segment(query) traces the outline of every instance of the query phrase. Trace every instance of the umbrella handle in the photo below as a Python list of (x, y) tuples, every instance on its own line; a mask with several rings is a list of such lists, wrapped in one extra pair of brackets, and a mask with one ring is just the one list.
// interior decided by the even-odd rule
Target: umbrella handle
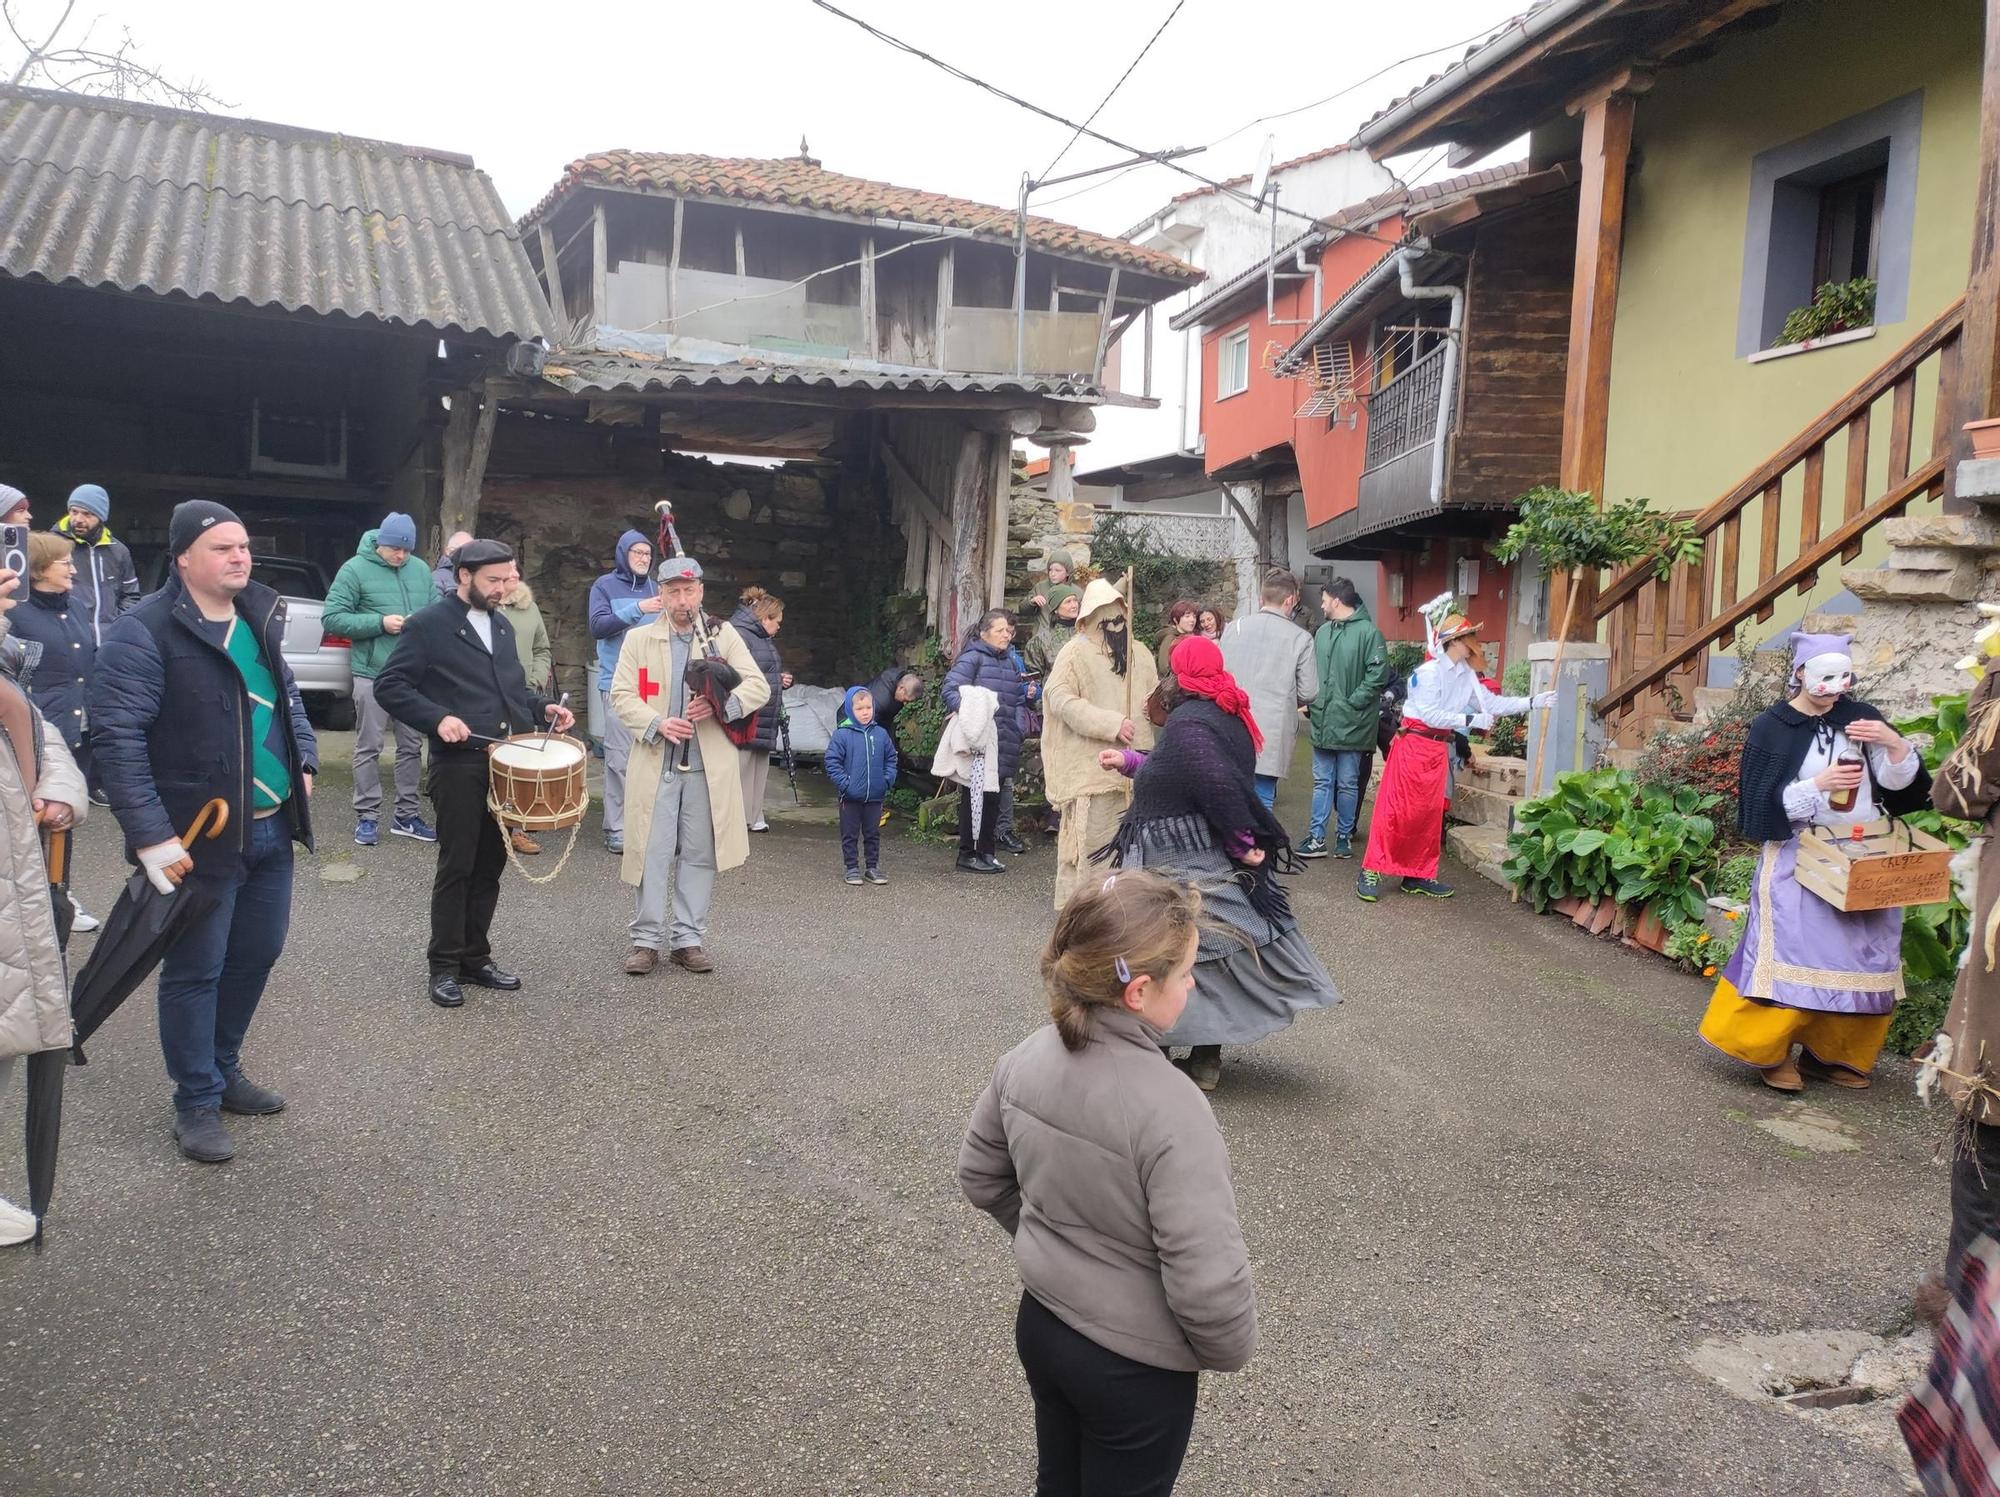
[[(217, 797), (204, 804), (200, 809), (181, 840), (184, 846), (190, 845), (205, 836), (211, 840), (220, 837), (228, 826), (230, 815), (229, 805), (224, 799)], [(213, 827), (208, 826), (212, 813), (214, 821)]]

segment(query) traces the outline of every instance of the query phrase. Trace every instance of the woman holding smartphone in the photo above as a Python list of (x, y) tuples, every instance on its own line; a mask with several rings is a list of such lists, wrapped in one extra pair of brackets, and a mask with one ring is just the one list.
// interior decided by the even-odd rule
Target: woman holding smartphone
[(1866, 1088), (1902, 987), (1901, 908), (1845, 913), (1800, 884), (1795, 869), (1801, 833), (1814, 826), (1843, 831), (1857, 824), (1929, 806), (1930, 780), (1914, 747), (1894, 730), (1876, 708), (1852, 696), (1855, 681), (1847, 636), (1796, 634), (1789, 696), (1753, 721), (1739, 768), (1739, 827), (1745, 837), (1762, 845), (1740, 945), (1725, 966), (1699, 1030), (1702, 1038), (1727, 1056), (1757, 1068), (1766, 1087), (1798, 1093), (1808, 1077), (1851, 1090)]

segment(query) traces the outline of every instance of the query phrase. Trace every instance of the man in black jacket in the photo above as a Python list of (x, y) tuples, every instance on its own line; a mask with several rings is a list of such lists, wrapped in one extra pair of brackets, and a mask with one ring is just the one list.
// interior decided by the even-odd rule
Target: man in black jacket
[(111, 504), (107, 490), (96, 484), (83, 484), (71, 491), (66, 515), (55, 528), (74, 543), (76, 576), (71, 590), (71, 607), (80, 608), (91, 625), (94, 642), (101, 648), (105, 631), (116, 618), (136, 605), (142, 596), (135, 566), (127, 546), (113, 537), (107, 525)]
[[(284, 1098), (246, 1078), (239, 1050), (289, 930), (295, 841), (312, 848), (309, 796), (318, 765), (316, 741), (284, 654), (285, 604), (275, 591), (251, 580), (250, 539), (236, 515), (219, 504), (195, 499), (176, 506), (168, 528), (172, 571), (165, 586), (107, 626), (87, 693), (97, 767), (132, 860), (163, 894), (190, 878), (217, 898), (215, 909), (185, 927), (165, 954), (158, 987), (159, 1026), (167, 1070), (176, 1083), (175, 1137), (184, 1155), (200, 1162), (223, 1162), (235, 1152), (219, 1111), (258, 1115), (282, 1111)], [(182, 834), (212, 799), (229, 808), (221, 835), (183, 843)]]
[(518, 990), (522, 980), (493, 963), (489, 935), (506, 854), (503, 832), (486, 807), (490, 775), (486, 746), (547, 722), (564, 732), (573, 724), (573, 713), (536, 695), (528, 686), (501, 602), (512, 582), (515, 553), (501, 542), (474, 539), (455, 549), (456, 592), (410, 616), (376, 682), (376, 699), (392, 718), (429, 734), (432, 744), (429, 787), (438, 839), (428, 956), (430, 1001), (455, 1009), (464, 1002), (462, 982), (503, 991)]

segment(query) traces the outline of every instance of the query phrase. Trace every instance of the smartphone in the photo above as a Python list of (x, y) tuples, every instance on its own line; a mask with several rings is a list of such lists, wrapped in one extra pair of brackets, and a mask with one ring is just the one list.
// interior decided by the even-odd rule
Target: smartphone
[(0, 526), (0, 569), (14, 572), (26, 586), (29, 571), (27, 553), (28, 527), (15, 525)]

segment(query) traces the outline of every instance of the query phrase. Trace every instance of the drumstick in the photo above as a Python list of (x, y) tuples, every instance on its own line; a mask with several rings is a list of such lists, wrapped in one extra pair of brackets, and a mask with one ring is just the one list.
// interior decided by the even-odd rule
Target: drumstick
[[(545, 750), (553, 732), (553, 720), (551, 719), (548, 727), (543, 734), (541, 742), (536, 747), (538, 752)], [(561, 694), (557, 707), (565, 708), (570, 694), (566, 691)]]

